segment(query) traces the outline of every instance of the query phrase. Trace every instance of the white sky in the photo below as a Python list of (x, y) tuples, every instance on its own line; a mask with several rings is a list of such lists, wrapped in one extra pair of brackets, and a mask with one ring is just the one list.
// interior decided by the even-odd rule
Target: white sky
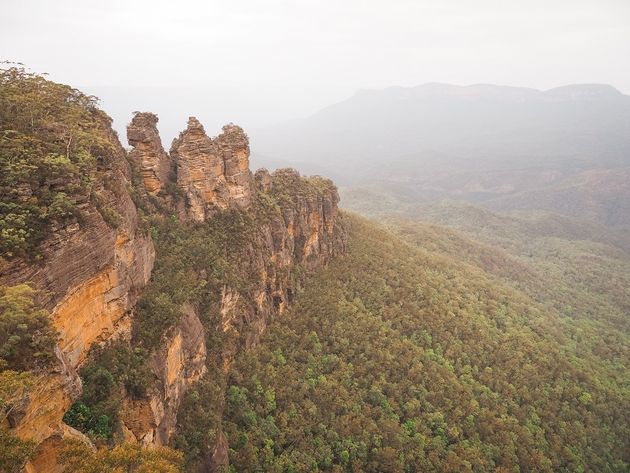
[(354, 88), (377, 88), (395, 85), (410, 86), (433, 81), (461, 84), (490, 83), (547, 88), (570, 83), (609, 83), (630, 95), (630, 0), (266, 0), (97, 0), (0, 0), (0, 58), (23, 62), (36, 72), (49, 72), (52, 79), (78, 86), (112, 85), (299, 86), (340, 86)]

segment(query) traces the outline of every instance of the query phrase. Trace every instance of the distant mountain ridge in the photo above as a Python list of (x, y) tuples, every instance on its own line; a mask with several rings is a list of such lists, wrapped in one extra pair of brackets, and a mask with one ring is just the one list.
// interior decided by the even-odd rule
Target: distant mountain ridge
[(347, 100), (326, 107), (308, 118), (285, 126), (283, 137), (288, 136), (281, 146), (268, 132), (255, 136), (261, 154), (285, 159), (291, 156), (306, 163), (332, 161), (340, 157), (361, 162), (396, 157), (425, 150), (464, 155), (495, 158), (505, 154), (533, 156), (591, 154), (617, 156), (630, 148), (630, 98), (609, 85), (589, 84), (568, 85), (544, 91), (533, 89), (482, 84), (466, 86), (430, 83), (411, 88), (395, 87), (379, 90), (361, 90)]
[(437, 82), (429, 82), (416, 86), (408, 87), (394, 86), (383, 89), (360, 89), (357, 94), (368, 94), (376, 92), (394, 91), (409, 95), (422, 96), (436, 95), (453, 96), (492, 96), (498, 98), (511, 98), (515, 99), (539, 95), (544, 98), (557, 97), (579, 99), (589, 98), (608, 97), (623, 95), (620, 91), (611, 85), (605, 84), (570, 84), (545, 90), (527, 87), (509, 86), (482, 83), (463, 86)]
[[(331, 175), (344, 186), (375, 185), (414, 200), (458, 199), (476, 203), (508, 198), (502, 202), (494, 202), (491, 207), (505, 211), (527, 208), (543, 209), (578, 216), (581, 210), (571, 207), (564, 212), (555, 195), (555, 186), (562, 187), (562, 196), (578, 195), (565, 189), (569, 186), (579, 189), (579, 200), (597, 208), (610, 206), (601, 204), (598, 199), (605, 195), (606, 202), (626, 201), (623, 189), (630, 186), (630, 98), (608, 84), (573, 84), (542, 91), (536, 89), (482, 84), (459, 86), (429, 82), (416, 87), (394, 87), (381, 90), (361, 90), (345, 101), (329, 106), (308, 118), (281, 129), (253, 137), (261, 154), (281, 161), (288, 160), (304, 171)], [(606, 216), (601, 221), (617, 223), (626, 219)], [(609, 184), (622, 193), (612, 196), (607, 188)], [(273, 159), (267, 158), (265, 164), (273, 168)], [(545, 199), (537, 194), (544, 187)]]

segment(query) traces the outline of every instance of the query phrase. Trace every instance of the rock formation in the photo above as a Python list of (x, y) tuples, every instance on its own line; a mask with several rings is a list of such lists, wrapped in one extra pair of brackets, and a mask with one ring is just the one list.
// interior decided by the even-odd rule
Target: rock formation
[[(62, 423), (62, 416), (81, 392), (81, 382), (77, 374), (77, 369), (94, 343), (117, 336), (129, 329), (129, 317), (143, 287), (149, 280), (155, 257), (153, 243), (149, 235), (140, 230), (137, 212), (128, 190), (131, 178), (131, 170), (125, 157), (125, 152), (114, 133), (110, 128), (108, 149), (101, 156), (100, 180), (95, 190), (99, 197), (100, 206), (116, 215), (117, 224), (113, 226), (105, 221), (103, 214), (90, 199), (77, 203), (83, 218), (52, 230), (40, 247), (41, 261), (35, 262), (19, 259), (10, 260), (0, 275), (0, 285), (9, 286), (26, 282), (40, 293), (38, 305), (50, 311), (53, 325), (60, 335), (56, 351), (59, 363), (51, 370), (38, 376), (36, 385), (8, 420), (18, 436), (35, 440), (39, 444), (37, 457), (46, 456), (50, 446), (58, 443), (65, 436), (79, 434)], [(29, 471), (58, 471), (50, 461), (45, 470), (39, 470), (31, 465)]]
[(184, 314), (177, 325), (164, 336), (164, 343), (152, 356), (150, 362), (153, 373), (157, 376), (159, 382), (158, 391), (153, 393), (148, 400), (125, 400), (121, 414), (122, 427), (128, 440), (140, 441), (146, 444), (167, 445), (169, 440), (175, 429), (177, 409), (184, 394), (190, 385), (201, 378), (206, 373), (206, 347), (203, 327), (194, 308), (188, 305), (184, 309)]
[[(156, 127), (157, 117), (150, 113), (136, 113), (128, 127), (129, 155), (145, 191), (140, 194), (160, 198), (171, 192), (163, 202), (170, 213), (176, 210), (182, 220), (202, 222), (225, 210), (248, 214), (253, 228), (242, 251), (240, 270), (253, 283), (247, 292), (226, 282), (217, 298), (215, 309), (221, 320), (218, 327), (203, 326), (208, 317), (190, 304), (183, 307), (181, 319), (163, 335), (161, 346), (150, 354), (149, 362), (157, 384), (146, 399), (123, 398), (121, 409), (121, 435), (127, 440), (166, 446), (175, 430), (178, 408), (187, 389), (206, 374), (206, 331), (218, 330), (229, 335), (222, 354), (226, 370), (237, 350), (255, 345), (269, 322), (290, 304), (308, 272), (345, 250), (345, 234), (337, 215), (338, 194), (332, 182), (322, 178), (303, 178), (294, 170), (280, 170), (272, 174), (262, 169), (253, 176), (249, 168), (249, 140), (241, 128), (230, 123), (214, 140), (208, 137), (199, 121), (191, 117), (186, 130), (174, 141), (169, 155), (164, 150)], [(60, 336), (57, 348), (58, 365), (38, 379), (38, 384), (8, 420), (18, 436), (33, 439), (40, 445), (26, 471), (60, 472), (55, 459), (64, 438), (83, 436), (62, 422), (63, 415), (83, 391), (78, 372), (92, 345), (115, 339), (130, 340), (134, 307), (150, 277), (156, 255), (151, 237), (140, 228), (139, 217), (129, 191), (133, 172), (113, 130), (109, 135), (111, 152), (102, 158), (101, 181), (96, 186), (100, 204), (116, 214), (116, 225), (106, 222), (101, 211), (88, 199), (81, 204), (81, 219), (53, 231), (41, 245), (42, 262), (35, 263), (19, 259), (8, 262), (0, 276), (0, 285), (12, 285), (27, 282), (41, 293), (39, 305), (50, 310), (53, 322)], [(227, 462), (227, 440), (219, 430), (216, 444), (210, 445), (204, 463), (210, 470)], [(262, 208), (265, 216), (253, 215)], [(207, 406), (220, 412), (221, 406)], [(180, 199), (172, 192), (176, 186)]]
[[(325, 264), (331, 258), (345, 251), (345, 234), (337, 217), (337, 205), (339, 201), (337, 190), (329, 180), (316, 177), (306, 181), (296, 170), (282, 169), (270, 175), (265, 169), (256, 172), (256, 185), (258, 190), (266, 193), (279, 202), (277, 213), (268, 217), (268, 223), (261, 225), (251, 247), (247, 249), (242, 269), (250, 274), (258, 274), (258, 289), (249, 298), (228, 287), (223, 289), (221, 307), (224, 330), (233, 329), (240, 334), (245, 347), (254, 345), (274, 315), (282, 313), (294, 297), (302, 280), (290, 277), (297, 265), (308, 271)], [(286, 201), (282, 196), (291, 196)]]
[(129, 154), (129, 158), (133, 161), (139, 172), (145, 189), (149, 194), (154, 195), (164, 188), (169, 178), (171, 165), (169, 157), (163, 148), (157, 127), (158, 118), (155, 114), (136, 112), (131, 122), (127, 128), (128, 143), (133, 147)]
[[(240, 348), (246, 349), (255, 345), (271, 320), (291, 303), (307, 273), (345, 250), (345, 233), (337, 216), (338, 193), (331, 181), (318, 177), (302, 178), (297, 171), (286, 169), (270, 173), (262, 168), (252, 175), (249, 168), (249, 146), (247, 137), (241, 128), (230, 123), (217, 138), (210, 139), (197, 119), (190, 117), (187, 127), (173, 143), (170, 154), (176, 174), (177, 187), (184, 198), (177, 210), (181, 218), (201, 222), (224, 210), (260, 211), (253, 203), (258, 192), (277, 204), (263, 218), (258, 220), (240, 261), (240, 271), (255, 283), (246, 293), (227, 284), (223, 287), (216, 311), (221, 315), (221, 329), (227, 336), (222, 355), (225, 370), (229, 369), (230, 362)], [(163, 348), (154, 356), (152, 366), (165, 391), (149, 401), (129, 403), (122, 418), (130, 419), (124, 422), (134, 439), (165, 445), (174, 431), (177, 409), (184, 394), (193, 381), (202, 376), (204, 346), (189, 341), (183, 345), (179, 334), (192, 334), (185, 326), (196, 326), (199, 320), (193, 307), (188, 307), (187, 313), (173, 333), (164, 338)], [(224, 467), (228, 456), (225, 438), (219, 430), (216, 444), (208, 446), (201, 468), (206, 472)], [(298, 266), (306, 270), (298, 275), (295, 270)], [(219, 413), (223, 406), (213, 406)]]
[[(176, 209), (181, 219), (201, 222), (224, 210), (251, 211), (255, 192), (261, 192), (281, 203), (258, 227), (244, 253), (241, 270), (245, 274), (256, 275), (257, 284), (252, 293), (242, 294), (236, 288), (224, 285), (217, 310), (221, 315), (222, 331), (232, 334), (224, 349), (224, 361), (226, 370), (239, 347), (247, 348), (256, 344), (270, 320), (288, 306), (302, 281), (292, 273), (299, 264), (308, 271), (327, 262), (329, 258), (345, 250), (345, 236), (337, 218), (338, 193), (332, 182), (321, 178), (304, 179), (295, 171), (287, 169), (271, 174), (262, 168), (253, 176), (249, 168), (249, 140), (240, 127), (230, 124), (223, 127), (223, 132), (213, 139), (208, 137), (201, 123), (191, 116), (186, 129), (173, 142), (170, 152), (176, 187), (183, 198)], [(188, 341), (182, 344), (181, 334), (192, 334), (186, 326), (197, 326), (199, 320), (194, 308), (189, 307), (186, 315), (170, 335), (164, 336), (163, 347), (153, 358), (152, 367), (164, 390), (147, 401), (128, 401), (124, 407), (126, 436), (146, 443), (167, 444), (174, 429), (177, 409), (188, 386), (202, 375), (204, 346)], [(153, 114), (137, 113), (129, 129), (129, 142), (133, 145), (132, 156), (157, 155), (143, 144), (150, 142), (153, 150), (162, 149), (155, 125), (157, 120)], [(216, 458), (227, 458), (227, 453), (221, 450), (222, 442), (212, 447), (215, 460), (208, 459), (207, 465), (216, 463)], [(152, 193), (145, 178), (144, 183), (147, 192)], [(146, 141), (134, 136), (152, 137)]]
[[(256, 345), (270, 322), (290, 305), (310, 272), (346, 250), (346, 233), (338, 217), (337, 206), (339, 199), (336, 188), (329, 180), (321, 178), (303, 178), (293, 169), (278, 170), (271, 175), (265, 170), (260, 170), (255, 173), (256, 190), (259, 196), (264, 195), (277, 205), (261, 220), (239, 260), (241, 273), (249, 275), (251, 285), (244, 290), (226, 284), (221, 291), (221, 298), (214, 309), (220, 314), (221, 328), (226, 335), (222, 355), (224, 371), (228, 371), (232, 360), (238, 351), (248, 349)], [(227, 467), (228, 455), (228, 445), (223, 432), (219, 428), (215, 442), (207, 447), (197, 467), (200, 472), (224, 471)], [(220, 413), (224, 406), (218, 405), (213, 409)]]
[(213, 140), (207, 136), (203, 127), (196, 118), (190, 117), (187, 128), (173, 143), (170, 152), (177, 169), (177, 185), (185, 197), (185, 214), (194, 221), (202, 221), (218, 210), (232, 208), (247, 209), (251, 202), (251, 173), (249, 169), (249, 149), (248, 138), (240, 127), (231, 124), (223, 127), (223, 133)]

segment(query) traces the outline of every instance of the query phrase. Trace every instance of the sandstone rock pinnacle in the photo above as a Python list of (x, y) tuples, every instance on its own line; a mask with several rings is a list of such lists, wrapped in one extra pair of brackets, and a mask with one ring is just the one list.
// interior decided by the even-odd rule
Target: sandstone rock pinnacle
[(247, 209), (251, 203), (252, 176), (249, 167), (249, 144), (247, 136), (241, 128), (232, 124), (226, 125), (220, 135), (213, 140), (207, 136), (201, 123), (194, 117), (190, 117), (187, 128), (173, 142), (170, 154), (177, 167), (177, 184), (186, 199), (186, 211), (190, 218), (197, 221), (203, 221), (217, 210), (232, 208)]
[(161, 141), (157, 127), (158, 118), (155, 114), (144, 112), (137, 112), (128, 126), (127, 131), (128, 143), (134, 148), (130, 151), (129, 156), (139, 169), (143, 182), (144, 187), (149, 194), (154, 195), (164, 188), (168, 180), (170, 172), (170, 159), (163, 147)]

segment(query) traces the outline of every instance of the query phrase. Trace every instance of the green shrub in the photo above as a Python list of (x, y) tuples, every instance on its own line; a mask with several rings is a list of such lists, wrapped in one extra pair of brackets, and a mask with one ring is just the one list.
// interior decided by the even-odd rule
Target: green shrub
[(0, 425), (0, 463), (3, 473), (17, 473), (22, 472), (24, 466), (34, 451), (36, 445), (34, 441), (24, 441), (12, 434), (2, 425)]
[(50, 323), (48, 313), (44, 310), (37, 309), (35, 305), (35, 291), (25, 284), (15, 286), (0, 288), (0, 370), (7, 369), (22, 371), (46, 367), (55, 359), (54, 350), (56, 339), (56, 334)]
[(96, 107), (97, 99), (70, 87), (49, 81), (20, 67), (0, 68), (0, 237), (0, 256), (7, 258), (18, 256), (33, 257), (36, 246), (46, 235), (52, 221), (66, 221), (77, 216), (76, 197), (89, 195), (96, 172), (96, 155), (101, 154), (111, 147), (107, 137), (110, 119)]
[(79, 370), (83, 386), (83, 392), (81, 398), (74, 403), (64, 417), (64, 422), (96, 439), (111, 440), (118, 427), (121, 396), (125, 394), (137, 399), (145, 398), (153, 382), (153, 376), (148, 365), (146, 352), (140, 348), (133, 349), (126, 343), (120, 341), (110, 343), (102, 348), (97, 347), (90, 351), (86, 365)]

